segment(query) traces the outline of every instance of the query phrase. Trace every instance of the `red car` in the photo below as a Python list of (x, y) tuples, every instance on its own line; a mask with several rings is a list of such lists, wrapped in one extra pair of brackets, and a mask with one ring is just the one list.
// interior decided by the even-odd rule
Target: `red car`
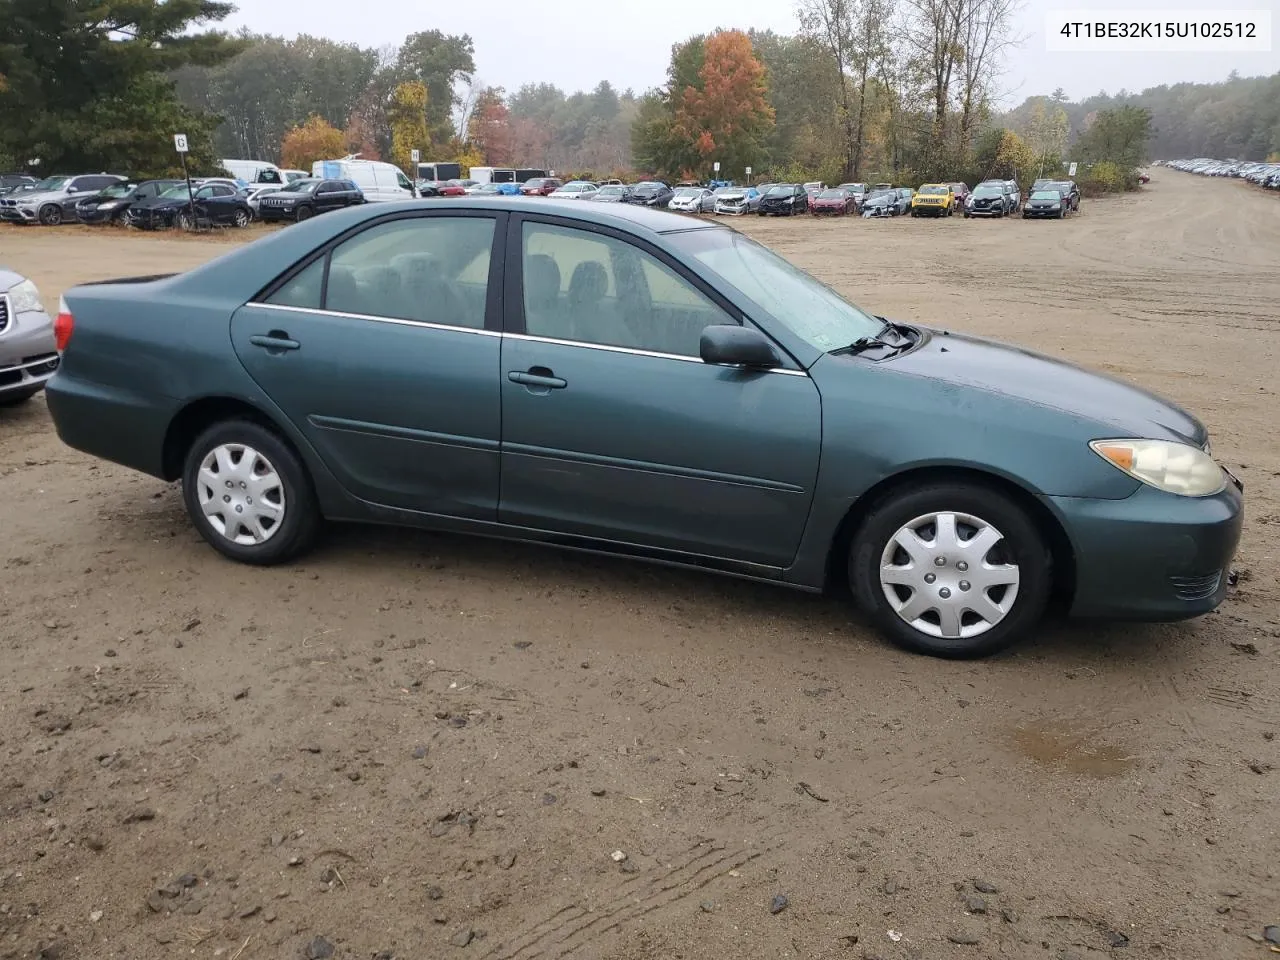
[(466, 187), (455, 181), (419, 181), (417, 185), (421, 197), (464, 196), (466, 191)]
[(967, 184), (960, 182), (955, 182), (950, 184), (954, 197), (954, 208), (959, 209), (963, 211), (967, 204), (968, 198), (971, 191)]
[(842, 189), (834, 188), (824, 190), (810, 197), (810, 210), (813, 215), (847, 215), (857, 211), (857, 202), (851, 193)]
[(530, 179), (521, 185), (520, 191), (523, 196), (545, 196), (549, 195), (562, 185), (562, 181), (558, 178), (544, 177)]

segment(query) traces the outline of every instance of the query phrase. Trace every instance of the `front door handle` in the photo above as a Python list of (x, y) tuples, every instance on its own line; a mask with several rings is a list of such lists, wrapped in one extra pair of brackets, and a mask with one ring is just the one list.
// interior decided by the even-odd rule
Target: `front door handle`
[(290, 338), (286, 332), (278, 330), (272, 330), (268, 335), (254, 335), (249, 338), (250, 344), (267, 349), (272, 352), (292, 351), (300, 348), (300, 343)]
[(527, 372), (514, 371), (508, 372), (508, 378), (511, 382), (524, 385), (531, 388), (554, 389), (562, 389), (567, 387), (567, 381), (562, 378), (555, 377), (549, 369), (536, 367)]

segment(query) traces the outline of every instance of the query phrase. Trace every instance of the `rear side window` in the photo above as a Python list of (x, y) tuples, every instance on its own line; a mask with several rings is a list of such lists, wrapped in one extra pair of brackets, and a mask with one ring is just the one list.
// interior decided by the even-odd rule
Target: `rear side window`
[(326, 257), (319, 257), (266, 299), (265, 303), (308, 309), (319, 309), (322, 301), (323, 280)]
[(477, 329), (484, 327), (489, 271), (495, 223), (492, 218), (466, 217), (428, 217), (393, 221), (373, 226), (332, 250), (324, 310), (387, 318), (404, 319)]

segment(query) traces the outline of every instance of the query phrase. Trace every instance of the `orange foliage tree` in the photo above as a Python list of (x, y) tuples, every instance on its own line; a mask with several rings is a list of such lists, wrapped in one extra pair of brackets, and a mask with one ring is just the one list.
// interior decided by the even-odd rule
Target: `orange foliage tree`
[(288, 131), (282, 139), (282, 164), (287, 168), (310, 170), (314, 161), (340, 158), (346, 154), (344, 134), (317, 115), (313, 115), (304, 123)]
[(707, 38), (698, 84), (684, 87), (676, 95), (674, 131), (689, 143), (708, 166), (714, 161), (720, 161), (722, 175), (740, 175), (744, 167), (758, 162), (763, 155), (763, 141), (774, 125), (774, 110), (768, 103), (765, 69), (755, 55), (749, 37), (738, 29), (716, 32)]
[(502, 88), (488, 88), (481, 95), (471, 118), (468, 134), (471, 145), (482, 155), (484, 164), (492, 166), (504, 166), (513, 163), (512, 132), (509, 111), (504, 100)]

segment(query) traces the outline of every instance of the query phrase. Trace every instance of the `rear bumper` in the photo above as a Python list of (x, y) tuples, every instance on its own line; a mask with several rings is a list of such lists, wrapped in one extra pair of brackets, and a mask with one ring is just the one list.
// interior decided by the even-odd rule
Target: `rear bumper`
[(163, 443), (168, 426), (177, 408), (176, 402), (166, 397), (147, 395), (60, 375), (49, 380), (46, 386), (47, 404), (59, 438), (67, 445), (81, 451), (157, 477), (163, 477)]
[(1076, 580), (1071, 615), (1081, 617), (1151, 621), (1173, 621), (1193, 618), (1217, 608), (1226, 596), (1229, 571), (1240, 537), (1243, 520), (1243, 493), (1231, 483), (1220, 495), (1204, 498), (1178, 497), (1144, 486), (1127, 499), (1113, 500), (1049, 497), (1044, 499), (1062, 520), (1075, 552)]

